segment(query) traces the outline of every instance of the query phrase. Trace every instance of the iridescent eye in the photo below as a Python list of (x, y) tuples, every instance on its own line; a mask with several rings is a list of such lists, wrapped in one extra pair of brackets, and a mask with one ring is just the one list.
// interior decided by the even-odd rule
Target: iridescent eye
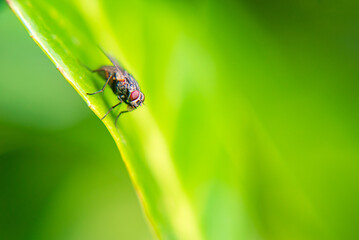
[(130, 95), (130, 101), (134, 101), (135, 100), (139, 97), (140, 93), (138, 90), (133, 91)]

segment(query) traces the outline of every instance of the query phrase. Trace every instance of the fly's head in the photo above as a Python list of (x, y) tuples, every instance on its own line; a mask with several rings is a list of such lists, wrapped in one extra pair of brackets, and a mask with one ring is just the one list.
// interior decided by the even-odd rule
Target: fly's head
[(143, 93), (140, 90), (139, 86), (137, 82), (133, 76), (126, 72), (125, 74), (128, 75), (124, 78), (127, 80), (127, 89), (128, 103), (129, 107), (131, 110), (135, 109), (143, 104), (145, 97)]
[(134, 109), (142, 105), (145, 99), (145, 97), (143, 93), (139, 90), (135, 90), (131, 92), (129, 98), (129, 106)]

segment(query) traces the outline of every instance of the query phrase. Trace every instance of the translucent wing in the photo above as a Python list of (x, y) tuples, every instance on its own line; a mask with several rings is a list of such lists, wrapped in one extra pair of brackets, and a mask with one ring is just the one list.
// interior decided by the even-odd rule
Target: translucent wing
[(108, 59), (109, 59), (116, 69), (117, 70), (123, 72), (124, 72), (124, 70), (122, 66), (117, 62), (117, 60), (105, 52), (102, 48), (98, 46), (98, 47)]
[(105, 53), (104, 53), (114, 66), (118, 71), (124, 72), (124, 70), (118, 62), (111, 56)]

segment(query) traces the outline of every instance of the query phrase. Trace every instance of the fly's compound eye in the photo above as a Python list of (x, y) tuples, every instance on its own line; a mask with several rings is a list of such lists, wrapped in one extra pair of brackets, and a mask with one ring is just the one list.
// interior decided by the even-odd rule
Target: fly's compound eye
[(130, 95), (130, 101), (133, 101), (139, 98), (140, 92), (137, 90), (133, 91)]

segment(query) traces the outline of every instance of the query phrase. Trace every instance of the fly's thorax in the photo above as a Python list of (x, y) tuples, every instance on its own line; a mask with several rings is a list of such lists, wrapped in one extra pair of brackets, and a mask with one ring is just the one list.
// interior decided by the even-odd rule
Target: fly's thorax
[(143, 93), (140, 90), (139, 86), (137, 82), (133, 77), (132, 75), (128, 74), (129, 86), (129, 93), (130, 91), (129, 100), (129, 105), (134, 108), (136, 108), (142, 105), (145, 99), (145, 97)]
[(125, 80), (119, 80), (121, 81), (116, 81), (116, 85), (114, 91), (115, 94), (121, 97), (122, 100), (127, 101), (129, 98), (132, 91), (134, 91), (133, 87)]
[(125, 72), (118, 73), (114, 76), (115, 80), (115, 85), (113, 89), (115, 94), (120, 97), (122, 101), (126, 102), (129, 106), (129, 107), (134, 109), (140, 106), (141, 106), (145, 99), (144, 95), (140, 90), (139, 86), (137, 82), (132, 75), (131, 76), (128, 72), (124, 71)]

